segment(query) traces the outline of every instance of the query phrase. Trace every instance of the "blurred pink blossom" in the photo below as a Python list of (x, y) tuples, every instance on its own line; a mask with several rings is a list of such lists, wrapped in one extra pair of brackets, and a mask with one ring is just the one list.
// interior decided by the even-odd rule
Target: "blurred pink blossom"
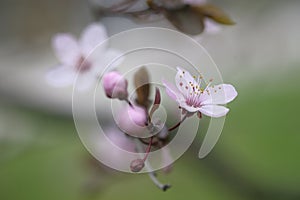
[[(49, 71), (46, 76), (48, 83), (54, 86), (59, 87), (63, 87), (72, 85), (77, 77), (78, 85), (77, 83), (78, 88), (82, 90), (90, 88), (97, 80), (97, 76), (104, 70), (106, 64), (111, 60), (117, 56), (119, 52), (113, 49), (108, 48), (107, 45), (103, 45), (97, 46), (107, 39), (107, 35), (106, 30), (104, 26), (98, 23), (92, 23), (84, 29), (81, 36), (79, 40), (76, 40), (74, 36), (68, 33), (63, 33), (57, 34), (53, 37), (52, 41), (52, 45), (55, 53), (60, 63), (57, 67)], [(111, 68), (117, 67), (114, 64)]]

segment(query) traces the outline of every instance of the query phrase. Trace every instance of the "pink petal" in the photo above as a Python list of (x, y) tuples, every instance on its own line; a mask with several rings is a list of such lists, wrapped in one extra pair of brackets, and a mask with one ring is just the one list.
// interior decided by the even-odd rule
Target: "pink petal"
[(46, 81), (51, 85), (55, 87), (64, 87), (72, 85), (76, 77), (76, 72), (71, 68), (67, 66), (58, 66), (58, 67), (51, 69), (46, 75)]
[(206, 106), (202, 106), (199, 110), (202, 114), (213, 117), (220, 117), (224, 116), (228, 113), (229, 109), (223, 106), (213, 105), (204, 105)]
[(75, 66), (80, 56), (80, 52), (78, 44), (75, 38), (70, 34), (62, 33), (63, 34), (58, 34), (53, 37), (52, 40), (52, 45), (56, 55), (60, 62), (65, 65), (71, 66)]
[(202, 100), (202, 105), (215, 104), (225, 104), (230, 102), (235, 99), (238, 93), (237, 92), (234, 87), (230, 84), (221, 84), (213, 87), (209, 87), (208, 89), (209, 91), (209, 95), (207, 91), (204, 91), (203, 95), (201, 95)]
[[(85, 56), (88, 56), (95, 47), (100, 44), (107, 39), (107, 33), (105, 27), (102, 25), (97, 23), (93, 23), (86, 27), (86, 28), (83, 32), (81, 37), (80, 40), (80, 44), (82, 51)], [(107, 48), (105, 47), (101, 47), (103, 48), (97, 49), (98, 50), (102, 51)]]

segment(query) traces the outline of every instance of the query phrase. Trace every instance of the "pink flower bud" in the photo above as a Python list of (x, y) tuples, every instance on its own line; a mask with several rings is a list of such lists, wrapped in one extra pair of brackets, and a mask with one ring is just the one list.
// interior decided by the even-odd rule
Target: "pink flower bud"
[(145, 109), (141, 107), (133, 105), (134, 106), (126, 106), (125, 109), (121, 110), (118, 114), (117, 121), (119, 128), (127, 134), (133, 136), (140, 136), (143, 132), (147, 131), (146, 122), (147, 124), (147, 115)]
[(144, 160), (140, 159), (136, 159), (132, 161), (130, 165), (130, 168), (132, 172), (139, 172), (144, 168), (145, 164), (144, 165)]
[(103, 86), (107, 97), (112, 98), (117, 98), (121, 100), (123, 100), (127, 99), (128, 95), (127, 89), (128, 83), (126, 79), (119, 73), (115, 71), (113, 71), (108, 73), (103, 76)]

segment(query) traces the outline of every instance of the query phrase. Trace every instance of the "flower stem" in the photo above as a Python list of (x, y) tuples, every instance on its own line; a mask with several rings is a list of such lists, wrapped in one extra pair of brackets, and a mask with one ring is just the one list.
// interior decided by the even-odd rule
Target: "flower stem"
[(171, 185), (167, 184), (162, 184), (157, 178), (155, 173), (153, 172), (152, 172), (148, 173), (148, 174), (150, 178), (157, 187), (162, 190), (165, 191), (171, 187)]
[(131, 107), (133, 107), (132, 103), (127, 99), (124, 100), (128, 103), (128, 105)]
[[(152, 142), (152, 136), (151, 139), (149, 143), (149, 145), (146, 151), (147, 152), (148, 150), (148, 152), (144, 158), (143, 161), (144, 159), (145, 166), (149, 172), (148, 174), (153, 183), (160, 189), (163, 191), (165, 191), (171, 187), (171, 185), (169, 184), (164, 184), (159, 181), (156, 176), (156, 174), (152, 168), (151, 167), (147, 159), (148, 155), (150, 151), (151, 145), (150, 145)], [(138, 141), (140, 140), (135, 140), (138, 151), (142, 151), (143, 148), (142, 147), (140, 142)]]
[(145, 162), (150, 152), (152, 144), (153, 138), (154, 137), (151, 137), (147, 148), (146, 150), (146, 154), (144, 158), (143, 159), (144, 163)]
[(168, 132), (172, 131), (181, 125), (181, 124), (187, 117), (187, 115), (185, 115), (179, 122), (167, 130), (170, 131)]

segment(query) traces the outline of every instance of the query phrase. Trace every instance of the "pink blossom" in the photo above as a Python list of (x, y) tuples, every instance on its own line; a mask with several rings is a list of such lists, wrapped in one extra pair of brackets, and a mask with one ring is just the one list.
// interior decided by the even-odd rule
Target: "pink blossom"
[(107, 97), (112, 98), (117, 98), (121, 100), (126, 100), (128, 96), (127, 88), (128, 84), (128, 82), (121, 74), (116, 71), (113, 71), (108, 73), (103, 76), (103, 86)]
[(229, 84), (221, 84), (214, 86), (210, 86), (210, 83), (204, 88), (201, 87), (202, 83), (202, 78), (201, 76), (197, 78), (192, 77), (188, 71), (185, 71), (178, 67), (177, 69), (178, 71), (176, 75), (175, 80), (177, 88), (170, 84), (165, 81), (162, 83), (165, 85), (167, 94), (178, 103), (181, 108), (186, 111), (190, 114), (198, 112), (198, 113), (213, 117), (222, 117), (228, 113), (229, 109), (221, 105), (231, 102), (237, 96), (237, 92), (233, 86)]
[[(133, 140), (122, 132), (116, 127), (108, 127), (105, 131), (105, 136), (106, 136), (108, 140), (105, 139), (99, 140), (99, 138), (93, 140), (93, 144), (96, 151), (97, 152), (102, 156), (102, 159), (111, 164), (115, 166), (123, 165), (127, 163), (126, 156), (124, 158), (124, 152), (120, 151), (120, 149), (129, 152), (135, 152), (135, 144)], [(104, 152), (109, 152), (107, 153), (102, 153)]]
[(73, 84), (78, 74), (78, 85), (79, 89), (87, 89), (94, 84), (97, 80), (97, 76), (101, 70), (103, 71), (107, 63), (118, 55), (118, 51), (111, 49), (104, 45), (96, 47), (107, 39), (107, 35), (105, 27), (103, 25), (96, 23), (92, 23), (84, 29), (81, 36), (79, 40), (78, 40), (72, 35), (68, 33), (63, 33), (57, 34), (53, 37), (52, 41), (52, 45), (55, 53), (60, 63), (58, 66), (47, 73), (46, 78), (49, 83), (54, 86), (58, 87), (62, 87), (69, 86)]

